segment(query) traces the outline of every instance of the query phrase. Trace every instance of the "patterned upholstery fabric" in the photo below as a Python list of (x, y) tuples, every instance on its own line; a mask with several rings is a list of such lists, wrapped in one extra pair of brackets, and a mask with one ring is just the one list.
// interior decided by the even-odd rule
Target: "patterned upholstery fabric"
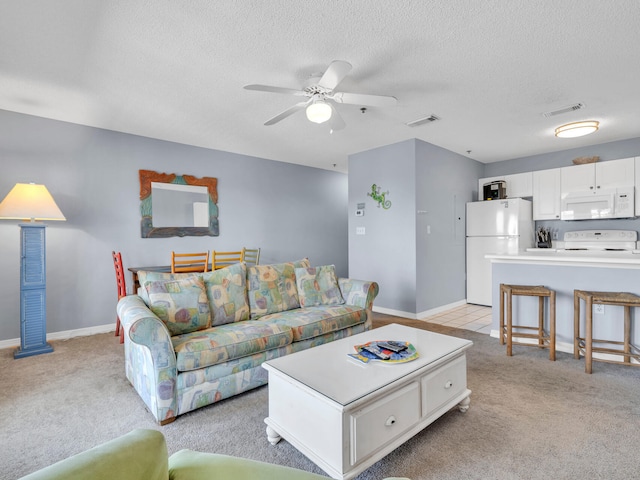
[(197, 369), (240, 358), (287, 345), (292, 342), (293, 335), (289, 326), (272, 323), (249, 321), (244, 321), (220, 326), (210, 329), (179, 336), (175, 336), (171, 338), (176, 354), (178, 371), (185, 371)]
[(349, 305), (337, 305), (335, 306), (318, 306), (305, 308), (272, 314), (263, 317), (257, 321), (257, 323), (264, 322), (290, 327), (293, 333), (293, 341), (296, 342), (333, 332), (366, 322), (366, 313), (362, 308)]
[(250, 312), (247, 296), (246, 281), (246, 266), (243, 262), (211, 272), (203, 273), (202, 275), (206, 288), (208, 297), (212, 311), (212, 326), (221, 325), (250, 319), (249, 318)]
[(149, 303), (149, 298), (147, 292), (146, 285), (151, 282), (166, 280), (175, 280), (192, 277), (197, 277), (202, 274), (196, 273), (176, 273), (164, 272), (142, 271), (143, 270), (137, 272), (138, 280), (140, 287), (136, 293), (144, 299), (147, 304)]
[(209, 328), (211, 324), (209, 304), (203, 280), (199, 277), (189, 277), (175, 280), (161, 280), (153, 282), (147, 282), (146, 287), (150, 304), (150, 308), (165, 324), (172, 336)]
[(267, 314), (280, 312), (301, 307), (300, 306), (295, 276), (295, 268), (304, 267), (311, 267), (307, 258), (296, 262), (292, 262), (268, 265), (258, 265), (249, 267), (247, 275), (248, 279), (248, 294), (252, 319), (257, 319)]
[[(267, 371), (260, 366), (265, 361), (353, 335), (372, 328), (371, 308), (378, 291), (377, 283), (348, 279), (337, 279), (345, 304), (307, 307), (275, 312), (256, 320), (242, 320), (194, 332), (172, 336), (168, 328), (138, 295), (129, 295), (119, 300), (117, 311), (125, 332), (124, 354), (126, 376), (158, 422), (167, 422), (184, 413), (266, 384), (268, 380)], [(141, 285), (163, 280), (202, 279), (203, 274), (196, 273), (178, 274), (149, 272), (140, 276)], [(295, 268), (310, 268), (309, 261), (305, 260), (285, 265), (295, 273)], [(237, 307), (241, 302), (235, 303), (234, 321), (241, 308)], [(209, 298), (210, 310), (214, 309), (214, 302)]]
[(304, 268), (295, 268), (296, 283), (299, 295), (299, 299), (301, 307), (307, 307), (321, 305), (328, 305), (343, 304), (344, 302), (338, 283), (334, 265)]

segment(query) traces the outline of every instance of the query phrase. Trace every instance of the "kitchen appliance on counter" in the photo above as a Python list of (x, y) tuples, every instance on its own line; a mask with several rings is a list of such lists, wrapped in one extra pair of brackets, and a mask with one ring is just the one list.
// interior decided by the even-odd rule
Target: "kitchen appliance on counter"
[(483, 200), (487, 200), (506, 199), (506, 181), (502, 180), (500, 181), (495, 181), (489, 182), (483, 185)]
[(565, 232), (563, 237), (564, 245), (555, 251), (559, 254), (584, 254), (597, 253), (604, 256), (608, 253), (626, 253), (631, 254), (639, 251), (637, 249), (637, 232), (626, 230), (585, 230), (577, 231)]
[(466, 204), (466, 255), (467, 289), (466, 294), (468, 303), (491, 306), (492, 302), (492, 288), (491, 261), (484, 257), (488, 254), (514, 254), (533, 246), (534, 232), (534, 223), (532, 217), (532, 202), (518, 198), (504, 200), (471, 202)]

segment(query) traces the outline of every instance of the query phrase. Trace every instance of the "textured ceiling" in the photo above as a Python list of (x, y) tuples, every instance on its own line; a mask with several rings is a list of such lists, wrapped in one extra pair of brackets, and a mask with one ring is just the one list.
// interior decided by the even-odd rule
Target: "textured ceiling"
[[(346, 172), (348, 155), (415, 137), (485, 163), (640, 136), (640, 2), (636, 0), (483, 0), (424, 0), (391, 2), (387, 0), (264, 0), (213, 1), (209, 0), (39, 0), (0, 0), (0, 109), (188, 144)], [(300, 89), (311, 74), (323, 72), (333, 59), (350, 61), (354, 68), (337, 90), (395, 96), (399, 104), (388, 108), (371, 108), (363, 115), (358, 106), (342, 105), (338, 108), (348, 127), (331, 135), (326, 125), (311, 124), (301, 111), (270, 127), (262, 123), (299, 101), (299, 97), (244, 90), (243, 85), (256, 83)], [(578, 139), (557, 139), (552, 132), (557, 125), (583, 119), (600, 120), (600, 131)], [(541, 114), (582, 101), (587, 108), (548, 119)], [(433, 113), (440, 121), (412, 128), (405, 123)]]

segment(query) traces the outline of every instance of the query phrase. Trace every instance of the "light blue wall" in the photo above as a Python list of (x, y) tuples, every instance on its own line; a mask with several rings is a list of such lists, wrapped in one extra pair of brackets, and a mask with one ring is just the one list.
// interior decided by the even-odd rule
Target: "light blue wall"
[[(416, 236), (415, 213), (416, 209), (415, 178), (415, 140), (400, 142), (349, 156), (349, 221), (349, 274), (353, 278), (377, 280), (381, 289), (374, 305), (401, 311), (415, 312), (416, 298)], [(377, 184), (383, 192), (390, 191), (386, 198), (392, 203), (389, 209), (379, 208), (374, 200), (366, 194), (371, 192), (372, 184)], [(365, 216), (355, 217), (357, 203), (365, 203)], [(355, 235), (358, 227), (365, 227), (365, 235)]]
[(417, 281), (416, 312), (423, 312), (446, 305), (466, 299), (465, 264), (465, 245), (466, 203), (476, 199), (478, 179), (482, 168), (482, 164), (460, 155), (420, 140), (416, 140), (417, 168), (416, 173), (418, 213), (416, 217), (417, 229)]
[[(517, 173), (563, 167), (573, 165), (572, 160), (579, 157), (599, 156), (601, 161), (605, 161), (638, 156), (640, 155), (640, 137), (636, 138), (600, 144), (586, 147), (570, 149), (543, 154), (512, 159), (504, 161), (485, 164), (482, 177), (490, 177), (500, 175)], [(558, 139), (559, 142), (566, 141), (571, 139)]]
[[(219, 151), (194, 147), (8, 112), (0, 110), (0, 201), (17, 182), (44, 183), (67, 218), (67, 222), (49, 222), (47, 229), (47, 332), (60, 332), (115, 323), (116, 288), (111, 250), (122, 251), (124, 267), (169, 264), (171, 250), (182, 251), (222, 250), (243, 247), (262, 247), (261, 263), (288, 261), (308, 256), (313, 265), (335, 264), (339, 275), (346, 276), (348, 272), (347, 203), (347, 175), (339, 173)], [(155, 239), (141, 239), (140, 232), (139, 169), (218, 178), (220, 236)], [(2, 220), (0, 224), (0, 340), (19, 338), (19, 221)]]
[[(578, 157), (587, 156), (599, 156), (601, 161), (607, 161), (640, 156), (640, 137), (638, 138), (567, 150), (545, 154), (519, 158), (506, 161), (486, 164), (481, 177), (487, 177), (570, 166), (573, 165), (572, 160)], [(558, 238), (562, 239), (564, 233), (568, 231), (596, 229), (609, 229), (632, 230), (640, 232), (640, 217), (632, 219), (620, 219), (573, 221), (536, 221), (536, 226), (547, 227), (558, 233)]]
[[(465, 299), (465, 261), (464, 204), (473, 198), (482, 169), (482, 164), (462, 156), (416, 139), (413, 139), (349, 156), (349, 269), (351, 277), (375, 279), (380, 285), (380, 292), (375, 302), (375, 307), (410, 317), (425, 311)], [(393, 203), (389, 210), (378, 208), (372, 198), (367, 195), (374, 183), (389, 191), (388, 199)], [(365, 216), (356, 218), (355, 212), (358, 203), (366, 203)], [(356, 235), (356, 227), (365, 227), (366, 235)]]

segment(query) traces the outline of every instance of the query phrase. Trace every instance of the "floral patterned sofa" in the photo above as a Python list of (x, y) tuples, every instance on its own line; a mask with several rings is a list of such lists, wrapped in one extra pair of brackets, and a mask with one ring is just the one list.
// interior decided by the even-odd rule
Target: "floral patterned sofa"
[(269, 265), (246, 266), (243, 262), (213, 272), (178, 274), (147, 272), (137, 272), (141, 287), (136, 295), (125, 296), (118, 303), (117, 312), (125, 331), (125, 364), (127, 377), (158, 422), (163, 425), (174, 420), (177, 416), (268, 383), (267, 372), (260, 366), (264, 361), (362, 332), (372, 328), (372, 305), (379, 286), (374, 282), (337, 278), (334, 266), (311, 267), (307, 258), (299, 261)]

